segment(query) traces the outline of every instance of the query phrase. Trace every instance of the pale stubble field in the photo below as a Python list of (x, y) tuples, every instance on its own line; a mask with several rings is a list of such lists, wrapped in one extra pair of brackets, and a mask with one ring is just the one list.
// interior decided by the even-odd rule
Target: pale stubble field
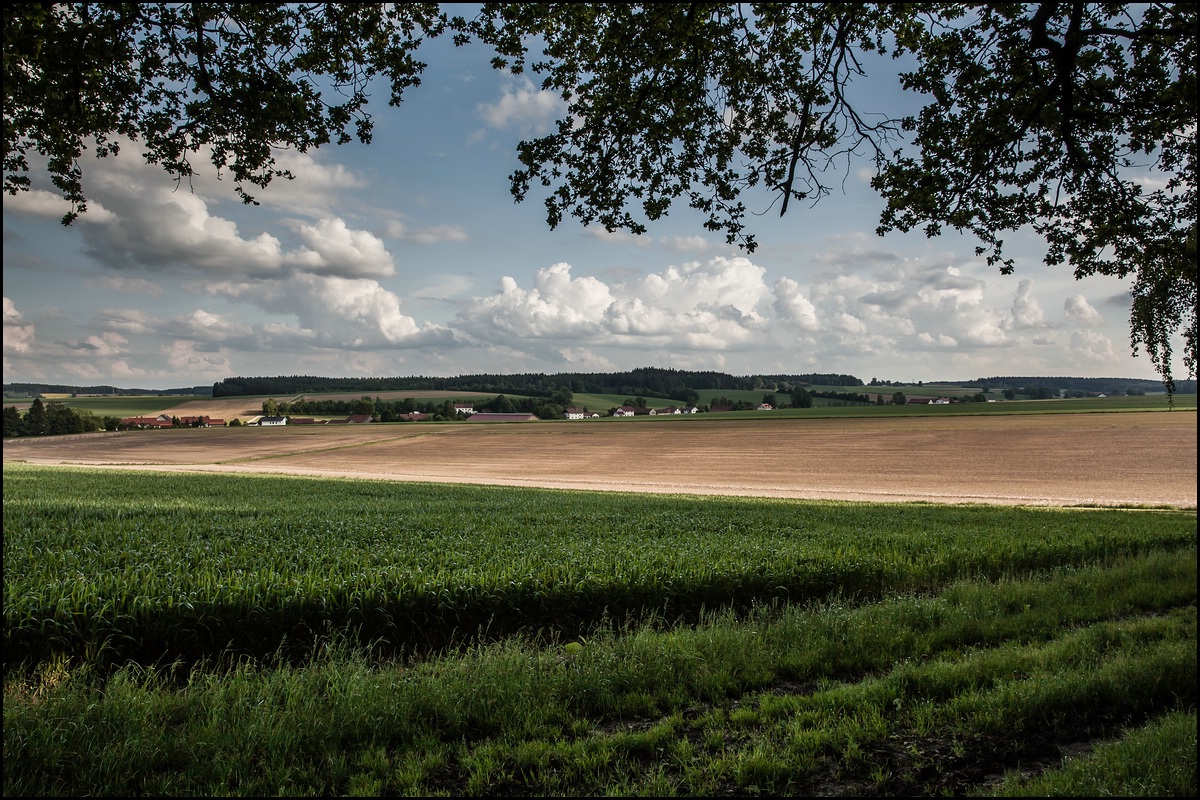
[(544, 423), (425, 423), (156, 430), (5, 441), (3, 461), (239, 473), (275, 473), (406, 481), (448, 482), (595, 490), (876, 501), (968, 502), (1031, 505), (1164, 505), (1195, 509), (1197, 502), (1197, 414), (1187, 411), (916, 418), (579, 421)]

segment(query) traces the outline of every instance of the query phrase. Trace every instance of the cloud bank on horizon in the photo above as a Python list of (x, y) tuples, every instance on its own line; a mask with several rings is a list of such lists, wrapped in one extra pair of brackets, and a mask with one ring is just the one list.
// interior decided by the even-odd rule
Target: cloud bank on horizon
[(90, 210), (68, 229), (58, 223), (66, 205), (45, 187), (4, 199), (4, 381), (173, 388), (257, 375), (383, 376), (534, 372), (606, 372), (649, 366), (749, 374), (833, 372), (892, 380), (965, 379), (1003, 374), (1157, 378), (1148, 358), (1129, 353), (1127, 284), (1099, 276), (1076, 283), (1069, 269), (1044, 267), (1038, 241), (1013, 241), (1010, 250), (1024, 253), (1014, 276), (1003, 276), (975, 255), (967, 238), (873, 233), (880, 206), (860, 172), (847, 174), (846, 191), (781, 219), (765, 212), (753, 222), (761, 247), (751, 256), (700, 233), (699, 219), (681, 210), (639, 237), (565, 223), (551, 232), (535, 199), (516, 206), (507, 191), (516, 140), (551, 124), (559, 110), (554, 99), (524, 81), (482, 71), (432, 80), (400, 108), (378, 111), (375, 143), (278, 154), (297, 178), (256, 193), (260, 206), (243, 206), (220, 175), (201, 175), (183, 186), (141, 159), (133, 142), (118, 157), (82, 163)]

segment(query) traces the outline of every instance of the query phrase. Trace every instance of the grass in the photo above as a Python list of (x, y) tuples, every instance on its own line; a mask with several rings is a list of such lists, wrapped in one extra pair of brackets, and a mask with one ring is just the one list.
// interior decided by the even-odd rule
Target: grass
[(985, 793), (989, 796), (1032, 797), (1061, 796), (1103, 796), (1180, 797), (1196, 796), (1196, 776), (1197, 718), (1195, 712), (1177, 711), (1154, 719), (1143, 726), (1130, 728), (1113, 740), (1099, 745), (1088, 755), (1064, 759), (1057, 769), (1030, 777), (1015, 769), (1000, 783)]
[[(201, 396), (179, 396), (132, 395), (107, 397), (92, 396), (88, 397), (74, 397), (66, 396), (54, 399), (71, 408), (90, 411), (98, 417), (112, 416), (120, 418), (153, 414), (160, 412), (189, 401), (209, 399)], [(11, 403), (6, 400), (5, 405), (14, 405), (24, 412), (32, 401), (26, 400)]]
[[(1196, 611), (1197, 557), (1195, 512), (1128, 509), (1028, 509), (625, 495), (277, 477), (136, 475), (5, 465), (5, 794), (319, 795), (671, 795), (1195, 794)], [(393, 620), (392, 627), (364, 636), (372, 604)], [(229, 647), (227, 633), (245, 629), (263, 648)], [(110, 658), (131, 638), (145, 659)], [(47, 631), (49, 646), (34, 646), (33, 630)], [(419, 626), (398, 622), (420, 611)]]

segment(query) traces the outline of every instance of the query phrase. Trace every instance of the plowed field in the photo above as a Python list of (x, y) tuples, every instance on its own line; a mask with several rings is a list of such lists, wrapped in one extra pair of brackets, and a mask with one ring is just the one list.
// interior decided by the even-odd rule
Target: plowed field
[(642, 423), (615, 421), (502, 424), (396, 424), (179, 429), (6, 440), (3, 461), (200, 471), (303, 474), (318, 476), (626, 491), (883, 501), (970, 502), (1037, 505), (1140, 504), (1197, 507), (1197, 415), (1193, 412), (1114, 413), (875, 419), (674, 420)]

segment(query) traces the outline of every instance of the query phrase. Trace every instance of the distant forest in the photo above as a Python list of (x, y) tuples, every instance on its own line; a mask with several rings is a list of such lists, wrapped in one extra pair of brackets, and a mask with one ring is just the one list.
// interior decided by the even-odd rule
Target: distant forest
[[(1165, 392), (1163, 381), (1156, 379), (1103, 378), (1057, 377), (1030, 377), (1006, 376), (1004, 377), (978, 378), (971, 381), (952, 383), (963, 386), (980, 387), (986, 386), (993, 389), (1024, 387), (1044, 387), (1061, 390), (1065, 392), (1074, 391), (1115, 393), (1134, 392)], [(1197, 392), (1197, 380), (1177, 380), (1175, 391), (1179, 394), (1192, 394)]]
[(862, 386), (862, 380), (852, 375), (824, 374), (735, 376), (720, 372), (679, 370), (658, 368), (640, 368), (625, 372), (603, 373), (569, 373), (479, 374), (454, 377), (330, 378), (303, 376), (228, 378), (212, 385), (213, 397), (260, 395), (303, 394), (325, 392), (442, 391), (462, 391), (547, 397), (562, 389), (575, 393), (659, 397), (683, 400), (698, 390), (751, 390), (790, 391), (794, 388), (809, 385)]
[[(208, 385), (163, 390), (28, 383), (5, 383), (4, 395), (33, 397), (44, 394), (106, 395), (180, 395), (221, 397), (301, 394), (339, 392), (369, 393), (411, 390), (481, 393), (547, 397), (565, 388), (573, 393), (657, 397), (686, 401), (700, 390), (744, 390), (784, 392), (815, 386), (854, 387), (912, 387), (912, 383), (872, 380), (869, 385), (853, 375), (829, 373), (785, 374), (738, 376), (712, 371), (689, 371), (660, 368), (640, 368), (625, 372), (599, 373), (561, 373), (481, 374), (446, 377), (335, 378), (309, 376), (233, 377)], [(1024, 376), (993, 376), (967, 380), (927, 381), (922, 384), (1000, 391), (1010, 389), (1043, 387), (1068, 392), (1105, 393), (1155, 393), (1165, 391), (1161, 381), (1149, 379)], [(1177, 380), (1176, 393), (1196, 394), (1197, 380)]]
[(208, 385), (166, 389), (121, 388), (109, 385), (91, 386), (80, 386), (37, 383), (5, 383), (2, 390), (5, 395), (18, 396), (25, 395), (31, 397), (46, 394), (63, 394), (109, 396), (206, 396), (211, 394), (213, 388)]

